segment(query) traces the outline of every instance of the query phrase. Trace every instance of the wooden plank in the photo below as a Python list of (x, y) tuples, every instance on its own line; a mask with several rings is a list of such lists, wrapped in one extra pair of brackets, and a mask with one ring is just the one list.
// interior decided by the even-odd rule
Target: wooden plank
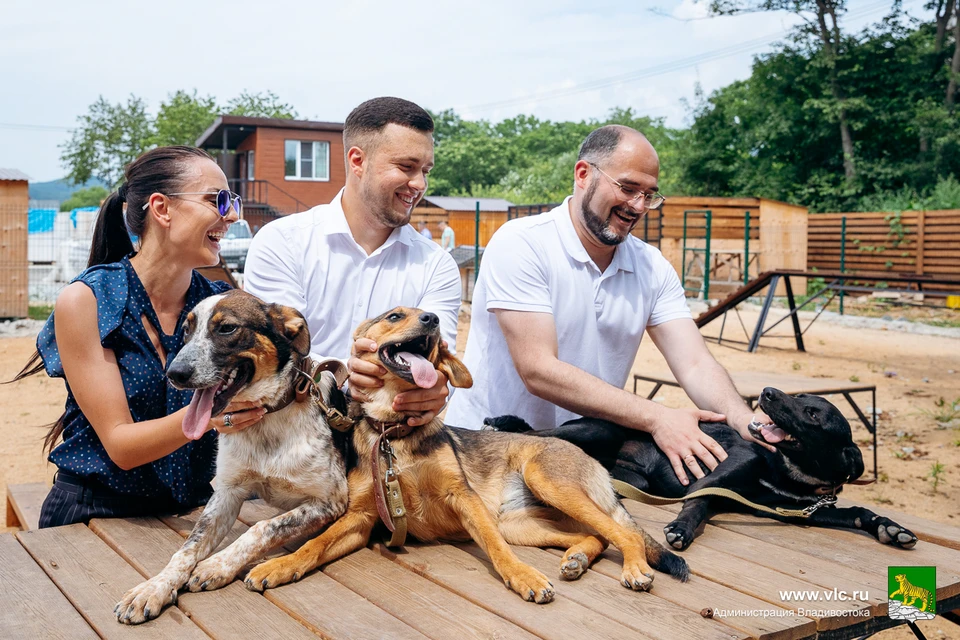
[(50, 489), (48, 484), (42, 482), (7, 485), (7, 504), (6, 527), (18, 527), (23, 530), (34, 530), (39, 528), (39, 521), (42, 504)]
[[(557, 635), (556, 628), (562, 624), (565, 631), (573, 629), (559, 611), (560, 603), (568, 601), (591, 610), (591, 616), (615, 621), (633, 629), (644, 637), (668, 640), (679, 637), (694, 637), (702, 639), (743, 638), (749, 635), (716, 621), (705, 619), (697, 612), (682, 608), (651, 593), (638, 593), (625, 588), (617, 581), (599, 573), (588, 571), (577, 580), (568, 581), (558, 578), (560, 557), (542, 549), (527, 547), (512, 547), (519, 559), (549, 576), (557, 589), (557, 599), (550, 607), (549, 616), (536, 616), (543, 619), (545, 633), (529, 629), (541, 636)], [(453, 547), (445, 545), (436, 549), (433, 556), (458, 554), (454, 557), (459, 560), (464, 556), (474, 563), (477, 571), (493, 571), (492, 566), (484, 552), (475, 543), (465, 543)], [(459, 588), (468, 594), (473, 591), (474, 583), (462, 584), (462, 570), (453, 569), (450, 578), (455, 585), (458, 581), (455, 576), (460, 575)], [(572, 634), (576, 637), (588, 637), (596, 634), (598, 627), (589, 622), (584, 631)], [(401, 562), (421, 563), (423, 558), (408, 558), (405, 554), (398, 557)], [(434, 562), (430, 567), (432, 573), (438, 563)], [(578, 612), (567, 609), (564, 614)], [(517, 603), (525, 604), (516, 597)]]
[(12, 534), (2, 534), (0, 538), (0, 583), (16, 588), (5, 588), (4, 605), (0, 610), (0, 637), (11, 638), (94, 639), (98, 637), (70, 603), (19, 543)]
[(204, 639), (209, 637), (176, 607), (169, 607), (156, 619), (137, 626), (119, 624), (113, 611), (115, 605), (127, 591), (142, 582), (142, 576), (82, 523), (66, 526), (16, 533), (17, 538), (35, 560), (97, 634), (104, 638), (191, 638)]
[(401, 640), (424, 640), (425, 636), (392, 615), (323, 573), (314, 571), (298, 582), (267, 590), (264, 594), (268, 600), (325, 638), (331, 638), (347, 640), (378, 639), (386, 638)]
[[(744, 397), (757, 397), (765, 387), (774, 387), (790, 395), (799, 393), (822, 394), (865, 391), (872, 389), (874, 385), (869, 385), (842, 380), (823, 378), (811, 378), (803, 376), (751, 371), (730, 372), (732, 379), (739, 394)], [(672, 386), (680, 386), (675, 377), (670, 371), (659, 371), (651, 373), (644, 373), (642, 379), (653, 381)]]
[[(298, 582), (286, 585), (280, 588), (267, 590), (264, 594), (266, 598), (302, 623), (325, 637), (350, 639), (357, 638), (382, 638), (388, 629), (390, 638), (423, 639), (423, 635), (323, 573), (315, 571)], [(245, 502), (241, 510), (241, 520), (232, 530), (233, 536), (261, 520), (271, 518), (284, 511), (266, 504), (261, 498)], [(282, 549), (276, 550), (267, 557), (282, 555), (297, 548), (299, 544), (295, 542)], [(184, 519), (182, 526), (197, 515), (191, 514)], [(350, 611), (350, 616), (344, 616), (343, 611)]]
[[(723, 513), (711, 518), (709, 526), (719, 527), (774, 544), (801, 550), (806, 554), (862, 571), (873, 571), (885, 576), (887, 566), (910, 565), (934, 565), (938, 567), (937, 578), (938, 584), (937, 599), (944, 599), (960, 594), (960, 552), (923, 541), (918, 542), (914, 549), (906, 550), (881, 544), (866, 533), (850, 530), (815, 527), (780, 523), (769, 519), (738, 513)], [(669, 511), (679, 511), (678, 505), (664, 505)]]
[[(568, 586), (558, 578), (551, 579), (557, 591), (556, 599), (548, 605), (536, 605), (522, 600), (514, 592), (504, 589), (499, 576), (484, 553), (471, 543), (466, 545), (473, 553), (447, 545), (408, 545), (399, 553), (378, 544), (373, 549), (390, 559), (484, 608), (543, 638), (586, 637), (601, 631), (622, 637), (656, 638), (661, 636), (637, 624), (638, 620), (630, 620), (631, 614), (610, 615), (609, 611), (585, 607)], [(558, 561), (553, 557), (552, 565), (545, 573), (548, 577), (556, 572)]]
[[(868, 508), (878, 514), (885, 516), (906, 527), (921, 539), (936, 545), (953, 549), (960, 550), (960, 527), (938, 522), (886, 508), (886, 507), (870, 505)], [(855, 506), (854, 502), (841, 498), (838, 502), (838, 507), (846, 507)]]
[[(651, 593), (684, 609), (699, 611), (705, 608), (725, 610), (728, 615), (718, 619), (725, 624), (760, 640), (781, 640), (803, 638), (816, 632), (816, 622), (812, 618), (797, 616), (786, 607), (774, 605), (698, 575), (696, 567), (691, 564), (692, 575), (686, 584), (662, 575), (657, 577)], [(591, 570), (618, 581), (622, 568), (622, 557), (616, 549), (609, 549), (591, 566)], [(770, 612), (766, 617), (753, 612)]]
[[(840, 628), (863, 620), (863, 611), (872, 616), (887, 615), (886, 577), (839, 566), (792, 549), (781, 547), (717, 528), (711, 527), (708, 535), (701, 535), (683, 554), (696, 574), (780, 607), (793, 608), (799, 606), (842, 611), (842, 615), (824, 616), (807, 615), (815, 620), (819, 631)], [(650, 532), (659, 531), (676, 517), (675, 513), (633, 501), (623, 502), (640, 525)], [(856, 600), (821, 602), (800, 601), (786, 602), (780, 594), (784, 591), (831, 592), (839, 588), (852, 595), (854, 591), (865, 592), (869, 597)]]
[[(324, 573), (340, 583), (425, 635), (440, 640), (451, 638), (536, 638), (532, 634), (444, 588), (412, 572), (368, 549), (362, 549), (326, 566)], [(614, 633), (611, 637), (632, 637)], [(540, 606), (527, 603), (531, 608)], [(630, 631), (633, 638), (637, 635)]]
[[(209, 592), (193, 593), (183, 590), (176, 605), (207, 633), (214, 637), (234, 638), (246, 635), (253, 629), (270, 637), (295, 638), (313, 638), (314, 634), (258, 593), (247, 590), (240, 581), (236, 581), (223, 588)], [(183, 538), (162, 522), (154, 518), (132, 518), (128, 519), (94, 519), (89, 528), (146, 578), (157, 575), (183, 543)]]

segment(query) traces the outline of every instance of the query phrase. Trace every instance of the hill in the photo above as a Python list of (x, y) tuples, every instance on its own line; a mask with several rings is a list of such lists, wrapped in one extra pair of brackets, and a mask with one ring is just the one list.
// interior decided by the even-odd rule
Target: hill
[(91, 178), (88, 182), (82, 185), (74, 185), (65, 179), (34, 183), (33, 181), (29, 185), (29, 198), (32, 200), (54, 200), (62, 202), (68, 198), (76, 191), (82, 188), (97, 186), (110, 187), (104, 182), (96, 178)]

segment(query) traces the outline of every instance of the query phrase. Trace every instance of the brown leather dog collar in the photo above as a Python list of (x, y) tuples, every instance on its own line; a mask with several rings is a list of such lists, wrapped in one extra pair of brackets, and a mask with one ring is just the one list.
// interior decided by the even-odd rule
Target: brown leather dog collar
[[(380, 422), (368, 417), (364, 419), (379, 433), (372, 447), (370, 461), (372, 472), (376, 506), (381, 519), (391, 533), (387, 546), (402, 546), (405, 541), (407, 529), (405, 507), (399, 481), (400, 469), (394, 465), (395, 453), (389, 440), (405, 437), (417, 428), (404, 422)], [(387, 458), (387, 469), (382, 472), (381, 461), (381, 453)]]

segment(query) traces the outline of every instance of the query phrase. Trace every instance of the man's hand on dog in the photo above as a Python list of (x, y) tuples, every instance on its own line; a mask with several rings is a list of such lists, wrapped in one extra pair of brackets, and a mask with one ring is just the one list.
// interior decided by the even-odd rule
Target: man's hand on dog
[(650, 432), (656, 444), (667, 456), (680, 482), (685, 486), (689, 484), (689, 479), (684, 467), (697, 479), (703, 478), (705, 474), (698, 463), (698, 458), (711, 471), (728, 456), (718, 443), (700, 429), (699, 422), (725, 422), (725, 416), (714, 412), (696, 409), (674, 409), (663, 407), (661, 412), (652, 425)]
[[(437, 383), (431, 389), (418, 389), (401, 393), (396, 396), (393, 403), (393, 410), (400, 412), (415, 412), (421, 415), (407, 419), (408, 426), (421, 426), (433, 420), (446, 404), (449, 391), (447, 387), (448, 377), (442, 372), (438, 371)], [(351, 396), (359, 402), (370, 400), (365, 391), (383, 387), (382, 377), (386, 374), (386, 369), (380, 365), (363, 360), (357, 357), (358, 352), (377, 352), (378, 345), (372, 340), (365, 338), (358, 338), (353, 345), (353, 353), (347, 364), (350, 375), (348, 379)]]

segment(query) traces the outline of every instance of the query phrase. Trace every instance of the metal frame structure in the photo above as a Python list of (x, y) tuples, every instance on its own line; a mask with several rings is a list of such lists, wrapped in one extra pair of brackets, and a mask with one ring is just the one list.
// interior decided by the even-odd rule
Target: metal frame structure
[[(703, 296), (704, 301), (709, 298), (712, 218), (712, 210), (683, 210), (683, 233), (681, 266), (682, 264), (681, 282), (685, 291), (691, 291)], [(705, 248), (687, 247), (688, 233), (688, 218), (690, 214), (704, 215)], [(692, 255), (690, 267), (697, 261), (698, 254), (703, 253), (702, 278), (701, 286), (697, 288), (690, 288), (686, 286), (687, 274), (687, 260), (688, 250)]]

